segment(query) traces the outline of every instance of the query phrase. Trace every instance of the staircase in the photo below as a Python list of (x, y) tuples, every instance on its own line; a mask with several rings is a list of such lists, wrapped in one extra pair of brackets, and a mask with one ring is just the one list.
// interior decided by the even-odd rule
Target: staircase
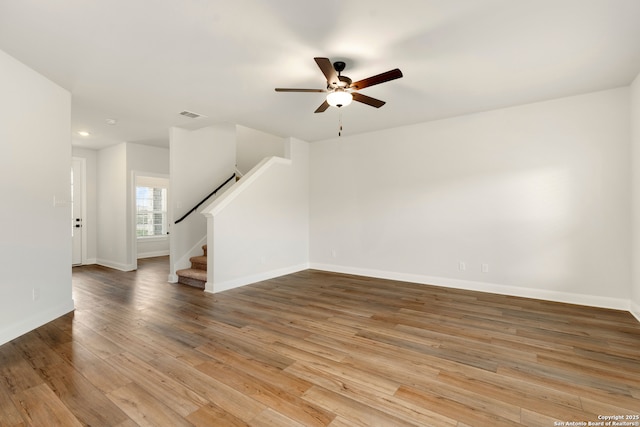
[(207, 244), (201, 246), (205, 255), (192, 257), (190, 258), (191, 268), (176, 271), (176, 275), (178, 276), (178, 283), (184, 284), (202, 289), (204, 289), (207, 278)]

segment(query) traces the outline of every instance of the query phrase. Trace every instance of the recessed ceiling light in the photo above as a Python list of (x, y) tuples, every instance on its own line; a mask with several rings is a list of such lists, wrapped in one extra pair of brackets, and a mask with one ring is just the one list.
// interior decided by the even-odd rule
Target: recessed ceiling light
[(90, 133), (86, 131), (78, 131), (77, 133), (81, 136), (85, 137), (90, 136)]
[(109, 118), (105, 120), (106, 124), (110, 125), (112, 126), (117, 124), (117, 120), (115, 119)]

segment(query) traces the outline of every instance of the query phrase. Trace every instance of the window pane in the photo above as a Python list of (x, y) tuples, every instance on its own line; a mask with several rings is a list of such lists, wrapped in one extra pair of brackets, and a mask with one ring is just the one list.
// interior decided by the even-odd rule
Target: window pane
[(137, 236), (159, 236), (167, 234), (167, 188), (140, 187), (136, 187), (136, 207), (137, 211), (136, 228), (136, 232)]

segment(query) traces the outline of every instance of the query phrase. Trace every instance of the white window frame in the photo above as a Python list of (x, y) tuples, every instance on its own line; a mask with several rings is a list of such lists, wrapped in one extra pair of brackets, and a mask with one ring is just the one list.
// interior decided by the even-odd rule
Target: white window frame
[[(168, 217), (168, 180), (166, 179), (154, 177), (137, 177), (135, 188), (135, 231), (136, 239), (148, 241), (149, 240), (160, 240), (167, 239), (169, 230)], [(160, 189), (164, 192), (161, 209), (152, 209), (147, 212), (153, 219), (153, 215), (159, 213), (162, 215), (162, 223), (163, 225), (162, 234), (138, 235), (138, 220), (140, 212), (140, 206), (138, 194), (138, 188), (143, 188)]]

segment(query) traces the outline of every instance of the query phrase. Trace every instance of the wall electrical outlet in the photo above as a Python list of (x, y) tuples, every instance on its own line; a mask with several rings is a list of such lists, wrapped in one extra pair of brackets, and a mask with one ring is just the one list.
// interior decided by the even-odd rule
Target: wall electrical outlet
[(33, 288), (32, 293), (32, 297), (34, 302), (35, 301), (39, 300), (40, 296), (40, 290), (37, 288)]
[(489, 271), (489, 264), (485, 263), (481, 264), (481, 269), (482, 273), (488, 273)]
[(459, 261), (458, 265), (458, 269), (461, 271), (465, 271), (466, 269), (466, 263), (462, 261)]

